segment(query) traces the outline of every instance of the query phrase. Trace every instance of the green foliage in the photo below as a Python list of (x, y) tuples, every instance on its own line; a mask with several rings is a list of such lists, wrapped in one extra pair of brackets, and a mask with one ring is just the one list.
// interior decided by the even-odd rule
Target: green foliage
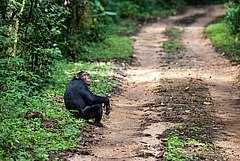
[(240, 1), (236, 0), (231, 0), (230, 2), (225, 4), (226, 9), (224, 11), (225, 15), (225, 19), (227, 20), (229, 26), (230, 26), (232, 33), (232, 34), (237, 35), (239, 36), (240, 34)]
[(70, 5), (64, 6), (70, 10), (70, 14), (64, 24), (66, 25), (67, 29), (62, 31), (62, 35), (59, 39), (59, 44), (64, 57), (70, 59), (80, 59), (83, 57), (87, 57), (88, 52), (92, 47), (92, 43), (102, 42), (108, 35), (108, 29), (107, 25), (111, 20), (111, 16), (113, 16), (116, 14), (113, 12), (106, 12), (104, 6), (97, 0), (82, 1), (80, 0), (71, 1)]
[[(25, 5), (23, 5), (21, 0), (13, 1), (6, 0), (2, 3), (0, 5), (1, 10), (0, 15), (1, 20), (0, 21), (2, 27), (0, 29), (0, 38), (1, 59), (10, 59), (8, 62), (16, 61), (16, 65), (9, 65), (5, 66), (5, 70), (12, 70), (27, 71), (35, 73), (43, 77), (47, 77), (50, 76), (51, 70), (54, 69), (54, 64), (55, 60), (59, 60), (61, 57), (61, 52), (57, 46), (56, 39), (61, 33), (61, 29), (65, 27), (62, 22), (64, 21), (64, 15), (68, 14), (68, 12), (65, 8), (58, 5), (54, 3), (50, 0), (42, 1), (41, 3), (38, 1), (34, 2), (30, 1), (26, 1)], [(16, 45), (17, 51), (15, 51), (15, 47)], [(16, 57), (20, 58), (22, 59), (16, 59)], [(20, 16), (21, 10), (23, 11)]]
[(220, 49), (224, 56), (224, 54), (226, 54), (231, 56), (232, 60), (234, 60), (240, 62), (240, 44), (239, 40), (237, 36), (231, 35), (231, 31), (227, 26), (227, 25), (226, 21), (225, 21), (218, 22), (220, 23), (210, 25), (206, 28), (205, 32), (207, 36), (211, 41), (213, 45)]
[(62, 55), (66, 58), (74, 59), (78, 59), (87, 54), (89, 49), (92, 49), (92, 43), (103, 41), (106, 37), (108, 28), (106, 24), (111, 21), (111, 16), (115, 16), (115, 12), (106, 12), (102, 4), (97, 0), (82, 1), (80, 0), (71, 0), (67, 3), (63, 0), (49, 0), (41, 1), (39, 0), (35, 1), (15, 0), (17, 1), (4, 0), (5, 2), (0, 4), (0, 43), (1, 54), (0, 58), (19, 57), (24, 60), (24, 70), (28, 70), (44, 77), (49, 76), (49, 74), (53, 68), (55, 60), (60, 60)]
[[(122, 18), (126, 18), (131, 17), (131, 18), (144, 17), (148, 17), (156, 15), (160, 15), (167, 12), (170, 13), (174, 12), (173, 11), (172, 9), (176, 9), (174, 8), (185, 6), (186, 4), (184, 0), (175, 1), (173, 0), (154, 0), (150, 1), (138, 0), (128, 1), (126, 0), (122, 1), (119, 0), (115, 1), (110, 1), (109, 4), (108, 8), (110, 8), (114, 11), (117, 12), (118, 16)], [(162, 11), (164, 10), (165, 12)]]

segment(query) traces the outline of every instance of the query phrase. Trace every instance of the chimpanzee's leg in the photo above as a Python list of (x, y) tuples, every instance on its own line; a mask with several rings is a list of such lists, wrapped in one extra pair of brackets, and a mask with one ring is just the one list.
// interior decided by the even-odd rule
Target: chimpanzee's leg
[(102, 111), (103, 113), (102, 105), (100, 104), (96, 104), (91, 106), (86, 106), (83, 110), (83, 114), (84, 114), (83, 118), (86, 119), (95, 118), (94, 124), (101, 127), (104, 126), (100, 123), (102, 116)]

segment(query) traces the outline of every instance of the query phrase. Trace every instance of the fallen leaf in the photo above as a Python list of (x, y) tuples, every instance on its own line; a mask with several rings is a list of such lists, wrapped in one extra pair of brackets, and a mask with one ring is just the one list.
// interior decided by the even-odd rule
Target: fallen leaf
[(160, 105), (163, 106), (167, 105), (166, 104), (165, 105), (162, 101)]
[(207, 105), (211, 105), (213, 103), (209, 102), (205, 102), (202, 104)]

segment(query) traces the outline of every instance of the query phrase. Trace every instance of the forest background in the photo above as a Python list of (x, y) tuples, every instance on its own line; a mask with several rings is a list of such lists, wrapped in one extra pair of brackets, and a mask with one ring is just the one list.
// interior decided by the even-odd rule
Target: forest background
[[(214, 29), (218, 35), (212, 38), (213, 44), (220, 48), (223, 54), (227, 54), (234, 60), (240, 62), (240, 47), (239, 43), (240, 29), (240, 0), (234, 0), (227, 1), (221, 0), (141, 0), (133, 0), (129, 1), (125, 0), (2, 0), (0, 4), (0, 84), (0, 160), (45, 160), (51, 153), (64, 150), (73, 150), (78, 139), (82, 134), (83, 129), (86, 123), (82, 120), (78, 120), (74, 118), (65, 110), (62, 96), (65, 90), (66, 85), (76, 71), (83, 70), (90, 72), (93, 78), (93, 85), (91, 89), (93, 93), (109, 97), (114, 89), (113, 69), (115, 68), (113, 64), (107, 61), (111, 59), (115, 61), (120, 60), (121, 65), (126, 66), (125, 60), (130, 59), (132, 54), (131, 39), (127, 37), (136, 32), (141, 24), (148, 21), (160, 19), (166, 15), (177, 14), (183, 8), (192, 5), (200, 5), (218, 3), (225, 3), (225, 17), (221, 24), (226, 26), (227, 30)], [(40, 116), (30, 119), (26, 117), (26, 112), (39, 112)]]

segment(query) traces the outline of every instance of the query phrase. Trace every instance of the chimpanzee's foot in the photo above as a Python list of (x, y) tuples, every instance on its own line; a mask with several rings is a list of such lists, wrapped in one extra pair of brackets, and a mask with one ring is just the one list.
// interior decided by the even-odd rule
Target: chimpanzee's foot
[(103, 127), (103, 124), (101, 123), (94, 123), (94, 125), (99, 127)]

